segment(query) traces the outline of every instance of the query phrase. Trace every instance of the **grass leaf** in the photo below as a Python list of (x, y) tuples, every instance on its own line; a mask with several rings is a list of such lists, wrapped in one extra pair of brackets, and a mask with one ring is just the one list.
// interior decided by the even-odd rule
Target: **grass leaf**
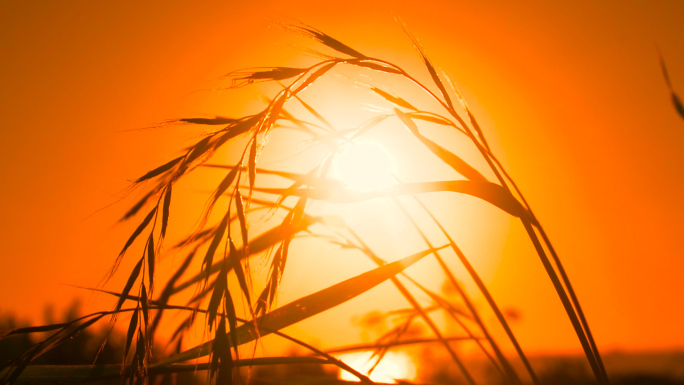
[[(263, 336), (303, 320), (341, 304), (369, 290), (399, 273), (432, 252), (436, 249), (429, 249), (412, 255), (366, 272), (317, 292), (294, 301), (259, 318), (254, 323), (250, 322), (241, 326), (234, 331), (238, 345), (253, 341), (258, 335)], [(209, 354), (213, 341), (209, 341), (201, 345), (181, 353), (157, 364), (156, 366), (189, 360)], [(254, 324), (258, 325), (259, 331), (254, 330)]]
[(169, 219), (171, 199), (172, 187), (170, 183), (167, 188), (165, 193), (164, 198), (162, 209), (162, 217), (161, 234), (161, 238), (165, 237)]
[(404, 99), (400, 97), (385, 91), (377, 87), (371, 86), (370, 89), (388, 101), (399, 106), (409, 109), (416, 111), (418, 109), (412, 105)]
[(326, 34), (314, 28), (301, 23), (296, 25), (290, 24), (281, 24), (281, 26), (287, 30), (300, 34), (313, 39), (341, 53), (357, 58), (362, 59), (366, 58), (366, 56)]
[(205, 282), (208, 280), (211, 273), (209, 268), (213, 265), (213, 257), (226, 231), (229, 219), (230, 213), (228, 212), (224, 217), (216, 230), (215, 234), (209, 247), (206, 254), (202, 264), (202, 270), (205, 276)]
[(680, 117), (684, 118), (684, 106), (681, 100), (675, 92), (673, 87), (662, 55), (659, 56), (661, 67), (666, 84), (671, 94), (672, 102), (674, 106)]
[[(303, 100), (295, 93), (293, 96), (294, 96), (296, 100), (300, 102), (304, 108), (321, 122), (325, 126), (332, 131), (336, 131), (334, 127), (330, 122), (311, 106)], [(291, 119), (295, 118), (290, 115)]]
[(243, 252), (247, 257), (249, 253), (248, 250), (249, 241), (248, 232), (245, 211), (242, 197), (238, 189), (236, 189), (235, 194), (236, 209), (241, 231), (242, 240), (243, 244)]
[(122, 250), (119, 254), (112, 269), (110, 273), (110, 277), (113, 275), (126, 251), (132, 244), (135, 240), (148, 225), (151, 221), (157, 211), (157, 207), (154, 207), (148, 214), (137, 228), (129, 238), (124, 246)]
[(214, 118), (184, 118), (177, 120), (180, 122), (193, 124), (204, 125), (221, 125), (228, 124), (236, 122), (236, 119), (218, 116)]
[(257, 137), (255, 134), (250, 145), (250, 150), (248, 162), (248, 167), (249, 189), (249, 193), (248, 197), (251, 197), (253, 189), (255, 184), (256, 176), (256, 172), (257, 146)]
[(439, 77), (434, 67), (428, 58), (426, 54), (416, 38), (411, 34), (405, 24), (402, 21), (400, 24), (404, 31), (411, 40), (419, 53), (433, 81), (438, 88), (444, 100), (451, 110), (453, 110), (453, 105), (450, 97), (449, 96), (443, 83)]
[[(17, 383), (54, 383), (56, 378), (62, 381), (87, 382), (121, 378), (121, 365), (105, 364), (97, 364), (93, 365), (29, 365), (18, 378)], [(234, 360), (232, 366), (237, 367), (268, 366), (275, 365), (306, 364), (329, 365), (336, 364), (320, 357), (311, 357), (288, 356), (284, 357), (263, 357)], [(171, 365), (148, 368), (148, 375), (155, 376), (177, 373), (188, 373), (209, 370), (211, 363), (195, 363), (186, 365)], [(131, 366), (127, 365), (124, 370), (124, 375), (130, 372)], [(7, 374), (6, 371), (0, 370), (0, 379)]]
[(141, 288), (140, 302), (142, 310), (144, 325), (146, 329), (149, 323), (149, 309), (147, 292), (144, 283), (142, 283)]
[(245, 70), (233, 72), (226, 75), (228, 77), (233, 77), (231, 87), (240, 87), (257, 82), (266, 81), (277, 81), (289, 79), (301, 75), (308, 71), (308, 68), (276, 67), (253, 71)]
[(230, 246), (229, 255), (228, 257), (234, 270), (239, 283), (241, 289), (246, 299), (249, 306), (251, 307), (251, 303), (250, 292), (247, 282), (246, 276), (242, 266), (241, 261), (244, 257), (241, 251), (245, 251), (244, 247), (240, 252), (236, 249), (232, 239), (228, 239)]
[(183, 165), (188, 165), (201, 156), (201, 155), (206, 153), (210, 149), (209, 144), (213, 138), (213, 134), (212, 136), (208, 136), (204, 138), (192, 146), (184, 160)]
[(419, 139), (426, 147), (443, 161), (453, 168), (454, 170), (468, 179), (476, 181), (487, 182), (486, 178), (478, 171), (458, 156), (442, 147), (433, 141), (427, 138), (420, 133), (417, 126), (408, 115), (396, 108), (395, 107), (394, 111), (398, 117), (415, 137)]
[(684, 106), (678, 95), (673, 92), (671, 96), (672, 96), (672, 101), (677, 111), (682, 118), (684, 118)]
[(152, 290), (154, 281), (155, 263), (155, 257), (154, 240), (152, 232), (148, 240), (147, 249), (148, 275), (148, 279), (150, 288)]
[(156, 190), (153, 189), (146, 194), (134, 205), (128, 210), (120, 220), (122, 222), (128, 219), (137, 214), (142, 207), (148, 202), (151, 197), (155, 194)]
[(139, 183), (146, 180), (150, 179), (163, 173), (169, 170), (183, 159), (183, 156), (180, 156), (155, 169), (150, 171), (137, 179), (134, 183)]
[(334, 61), (323, 65), (307, 77), (293, 92), (293, 94), (297, 94), (305, 89), (320, 77), (322, 76), (335, 66), (338, 63)]
[(371, 58), (367, 60), (351, 61), (348, 63), (361, 67), (371, 69), (377, 71), (394, 74), (401, 74), (402, 71), (394, 67), (390, 66), (385, 63), (374, 61), (373, 62)]
[(119, 299), (115, 308), (117, 310), (121, 309), (121, 307), (129, 293), (132, 287), (140, 273), (143, 261), (142, 257), (138, 262), (133, 269), (125, 286), (121, 293), (121, 297)]
[[(304, 185), (315, 186), (322, 188), (333, 190), (343, 188), (346, 186), (342, 181), (335, 179), (324, 178), (317, 176), (311, 175), (311, 173), (303, 174), (294, 172), (257, 168), (256, 171), (257, 174), (273, 175), (282, 177), (296, 182), (298, 186)], [(209, 164), (204, 167), (221, 168), (231, 169), (237, 166), (233, 166), (216, 164)]]
[(527, 210), (502, 186), (489, 182), (483, 182), (467, 180), (451, 180), (446, 181), (406, 183), (369, 191), (345, 190), (329, 191), (316, 188), (296, 189), (268, 188), (255, 188), (255, 191), (273, 194), (304, 197), (336, 203), (346, 203), (357, 202), (376, 198), (434, 192), (454, 192), (469, 195), (486, 201), (515, 217), (529, 216)]
[(216, 372), (216, 384), (233, 384), (232, 371), (232, 356), (230, 350), (230, 344), (227, 335), (225, 320), (226, 319), (222, 317), (216, 333), (216, 342), (213, 347), (211, 364), (210, 379)]
[(213, 205), (218, 199), (228, 188), (232, 184), (236, 177), (239, 169), (240, 168), (236, 167), (228, 173), (228, 174), (222, 181), (219, 185), (216, 191), (214, 192), (211, 205)]
[[(259, 253), (281, 242), (283, 238), (284, 231), (289, 231), (283, 226), (278, 226), (254, 238), (250, 243), (249, 247), (252, 255)], [(208, 274), (210, 275), (219, 272), (221, 268), (221, 262), (217, 262), (209, 268), (205, 273), (204, 269), (202, 272), (195, 275), (184, 282), (173, 288), (169, 289), (171, 294), (177, 293), (189, 287), (203, 279)], [(307, 229), (312, 224), (318, 222), (317, 218), (306, 216), (304, 217), (297, 226), (290, 230), (293, 234)]]
[(64, 328), (66, 326), (70, 325), (70, 323), (60, 323), (56, 324), (27, 327), (14, 329), (1, 333), (0, 334), (0, 340), (1, 340), (12, 335), (22, 334), (26, 334), (40, 332), (45, 332)]
[(212, 326), (217, 315), (221, 299), (223, 298), (227, 285), (227, 276), (228, 272), (227, 265), (227, 261), (224, 259), (222, 262), (222, 266), (221, 270), (216, 278), (214, 288), (207, 308), (208, 314), (207, 322), (210, 330), (212, 329)]
[(422, 120), (442, 125), (452, 126), (453, 124), (451, 121), (443, 117), (435, 115), (422, 112), (410, 112), (405, 114), (412, 119)]
[(133, 314), (130, 321), (127, 333), (124, 352), (123, 361), (124, 364), (130, 348), (132, 344), (132, 341), (136, 331), (137, 327), (138, 319), (138, 314), (139, 312), (137, 308)]

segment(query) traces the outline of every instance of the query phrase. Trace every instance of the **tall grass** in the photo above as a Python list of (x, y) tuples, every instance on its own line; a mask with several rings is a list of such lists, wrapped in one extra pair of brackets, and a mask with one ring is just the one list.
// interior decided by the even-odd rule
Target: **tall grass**
[[(240, 381), (238, 366), (310, 363), (327, 363), (354, 374), (361, 382), (372, 383), (367, 374), (359, 372), (332, 356), (332, 352), (365, 349), (373, 350), (377, 364), (390, 349), (410, 343), (439, 343), (469, 385), (477, 381), (453, 344), (463, 340), (473, 341), (505, 384), (540, 383), (499, 306), (478, 273), (450, 233), (421, 200), (424, 195), (434, 193), (456, 193), (478, 198), (520, 221), (560, 299), (598, 383), (609, 383), (597, 348), (575, 292), (557, 254), (531, 207), (493, 152), (473, 114), (458, 93), (449, 87), (413, 36), (404, 28), (417, 50), (431, 81), (427, 84), (394, 63), (366, 55), (313, 28), (300, 24), (283, 24), (284, 29), (310, 38), (331, 52), (311, 51), (319, 59), (307, 68), (271, 67), (229, 73), (234, 88), (261, 82), (275, 82), (282, 87), (260, 112), (236, 118), (183, 118), (164, 123), (201, 125), (212, 128), (179, 156), (137, 178), (133, 183), (148, 192), (122, 216), (125, 221), (140, 217), (138, 225), (114, 261), (109, 277), (113, 276), (129, 249), (136, 243), (144, 248), (121, 291), (108, 293), (118, 298), (113, 310), (93, 313), (67, 323), (17, 329), (5, 333), (3, 337), (25, 333), (49, 332), (49, 336), (21, 356), (0, 368), (3, 380), (10, 383), (68, 378), (85, 380), (118, 376), (133, 382), (154, 374), (204, 369), (215, 383), (232, 383)], [(380, 122), (393, 121), (404, 126), (415, 140), (463, 179), (397, 183), (388, 187), (358, 191), (330, 177), (330, 169), (340, 145), (368, 135)], [(375, 345), (342, 347), (327, 352), (284, 334), (282, 329), (344, 303), (388, 280), (411, 306), (400, 323), (379, 338)], [(342, 66), (410, 82), (414, 89), (437, 104), (434, 110), (420, 110), (405, 97), (386, 90), (392, 87), (363, 86), (393, 108), (355, 127), (339, 129), (307, 101), (305, 92)], [(378, 267), (274, 309), (279, 285), (285, 274), (293, 240), (304, 234), (364, 254)], [(384, 197), (402, 212), (425, 243), (425, 249), (387, 264), (350, 225), (328, 215), (312, 215), (308, 211), (311, 202), (318, 201), (347, 204)], [(177, 183), (200, 167), (214, 167), (225, 174), (209, 196), (197, 227), (176, 248), (186, 254), (181, 264), (167, 282), (155, 281), (156, 264), (165, 244), (172, 211), (179, 205), (172, 194)], [(114, 321), (122, 314), (130, 315), (121, 366), (38, 367), (29, 365), (35, 358), (103, 318)], [(258, 167), (260, 153), (267, 147), (280, 145), (268, 135), (289, 126), (309, 135), (312, 143), (327, 145), (328, 155), (308, 167), (306, 172), (276, 170)], [(525, 370), (516, 370), (500, 346), (445, 259), (445, 249), (462, 264), (506, 334)], [(314, 357), (244, 357), (246, 351), (237, 348), (270, 334), (289, 340), (311, 351)], [(422, 124), (436, 124), (463, 136), (475, 147), (487, 170), (480, 170), (420, 130)], [(403, 270), (424, 258), (434, 258), (463, 306), (456, 305), (454, 300), (427, 288)], [(159, 361), (149, 354), (165, 313), (172, 310), (186, 315), (169, 342), (177, 344), (177, 352)], [(435, 245), (398, 197), (410, 195), (448, 241), (443, 245)], [(268, 273), (262, 290), (255, 290), (251, 258), (267, 255), (269, 259)], [(202, 323), (196, 315), (204, 315), (205, 341), (182, 351), (182, 337), (194, 325)], [(447, 336), (433, 318), (436, 310), (446, 313), (464, 332), (463, 336)], [(282, 219), (257, 235), (249, 229), (258, 211)], [(419, 319), (432, 334), (431, 338), (407, 339), (409, 327)], [(301, 105), (315, 121), (307, 121), (288, 112), (291, 104)], [(218, 154), (225, 149), (238, 154), (235, 164), (221, 164)], [(421, 306), (408, 281), (434, 303), (429, 307)], [(177, 299), (191, 287), (196, 291), (188, 302), (180, 304)], [(326, 233), (314, 230), (335, 223)], [(276, 177), (290, 182), (269, 184)], [(243, 318), (239, 314), (240, 304), (246, 304)], [(230, 289), (229, 282), (235, 282), (239, 290)], [(198, 271), (190, 271), (192, 265), (200, 266)]]

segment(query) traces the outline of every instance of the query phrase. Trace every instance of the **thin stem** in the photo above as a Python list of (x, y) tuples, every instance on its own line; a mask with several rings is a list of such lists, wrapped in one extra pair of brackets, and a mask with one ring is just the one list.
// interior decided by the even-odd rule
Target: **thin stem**
[[(474, 380), (461, 360), (449, 344), (444, 339), (439, 329), (415, 298), (396, 277), (391, 277), (390, 279), (397, 289), (420, 315), (431, 330), (440, 341), (459, 368), (469, 384), (476, 385)], [(368, 256), (381, 267), (383, 263), (382, 259), (377, 258), (371, 250), (355, 232), (350, 227), (348, 230), (362, 246)]]
[(595, 376), (600, 383), (606, 384), (604, 377), (595, 356), (582, 327), (577, 315), (574, 310), (566, 292), (565, 291), (538, 238), (529, 220), (525, 218), (521, 218), (523, 225), (537, 252), (548, 275), (551, 279), (555, 289), (558, 294), (575, 331), (578, 336), (583, 349), (587, 357)]
[[(428, 208), (417, 198), (416, 199), (421, 205), (439, 228), (448, 240), (452, 248), (463, 265), (484, 297), (500, 323), (504, 329), (509, 339), (514, 346), (518, 355), (522, 361), (534, 383), (539, 384), (538, 379), (506, 320), (484, 283), (469, 261), (461, 250), (456, 244), (447, 231)], [(499, 347), (495, 344), (491, 346), (497, 351)], [(502, 363), (506, 362), (505, 357)], [(499, 354), (503, 355), (499, 350)]]
[[(494, 340), (485, 326), (470, 299), (456, 279), (452, 272), (438, 252), (432, 253), (445, 274), (449, 282), (457, 291), (466, 304), (473, 317), (491, 346), (505, 370), (505, 376), (507, 376), (509, 381), (516, 384), (520, 384), (520, 380), (517, 375), (501, 352)], [(392, 199), (400, 209), (404, 215), (408, 218), (429, 248), (433, 248), (432, 244), (427, 237), (414, 220), (403, 205), (395, 198)], [(475, 341), (481, 349), (494, 365), (496, 369), (500, 371), (503, 376), (504, 374), (484, 346), (479, 341)], [(426, 210), (426, 208), (416, 196), (411, 196), (418, 201), (422, 208)], [(453, 317), (460, 323), (462, 327), (466, 328), (457, 317)]]

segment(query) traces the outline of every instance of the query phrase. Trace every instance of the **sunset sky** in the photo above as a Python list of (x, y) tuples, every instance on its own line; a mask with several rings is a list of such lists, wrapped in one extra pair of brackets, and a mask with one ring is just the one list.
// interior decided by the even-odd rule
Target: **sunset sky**
[[(85, 312), (111, 307), (111, 300), (66, 285), (93, 287), (99, 284), (138, 221), (116, 223), (134, 199), (123, 196), (128, 183), (195, 142), (198, 130), (185, 127), (143, 130), (171, 118), (220, 115), (239, 116), (260, 103), (259, 92), (246, 88), (214, 93), (219, 76), (245, 67), (311, 64), (294, 45), (309, 43), (277, 27), (275, 21), (300, 21), (324, 31), (369, 56), (387, 58), (429, 80), (416, 52), (394, 17), (401, 18), (426, 49), (432, 61), (459, 85), (500, 159), (518, 183), (560, 254), (602, 351), (684, 349), (684, 235), (684, 120), (674, 109), (659, 63), (659, 52), (667, 64), (674, 89), (684, 96), (684, 4), (676, 1), (521, 1), (337, 1), (258, 1), (209, 2), (150, 1), (138, 4), (109, 1), (31, 2), (8, 1), (0, 3), (0, 171), (3, 183), (0, 189), (0, 315), (10, 313), (28, 322), (41, 323), (47, 303), (64, 310), (76, 296), (83, 299)], [(479, 234), (471, 236), (477, 265), (502, 308), (519, 310), (520, 319), (511, 323), (526, 352), (580, 352), (580, 345), (520, 223), (500, 217), (493, 224), (475, 220)], [(337, 328), (349, 330), (328, 341), (314, 319), (307, 321), (311, 340), (333, 345), (359, 336), (362, 331), (350, 319), (364, 314), (350, 302)], [(323, 281), (295, 284), (297, 271), (311, 264), (294, 260), (289, 267), (292, 281), (284, 281), (282, 302), (324, 287)], [(121, 288), (135, 259), (128, 258), (106, 288)], [(330, 285), (368, 268), (371, 263), (331, 276)], [(206, 189), (187, 187), (184, 197), (198, 197), (201, 209)], [(162, 262), (172, 267), (180, 262), (171, 255)], [(197, 218), (179, 213), (177, 217), (193, 222)]]

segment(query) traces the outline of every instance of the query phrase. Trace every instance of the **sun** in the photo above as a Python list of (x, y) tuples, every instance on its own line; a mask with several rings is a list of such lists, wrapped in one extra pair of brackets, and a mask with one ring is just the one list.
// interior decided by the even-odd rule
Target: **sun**
[[(415, 364), (409, 355), (400, 351), (389, 351), (375, 368), (369, 377), (373, 382), (391, 383), (395, 383), (399, 380), (414, 380), (416, 377), (416, 369)], [(374, 361), (370, 360), (372, 352), (364, 352), (362, 353), (350, 353), (339, 356), (339, 358), (348, 365), (364, 374), (373, 366)], [(343, 370), (339, 372), (338, 378), (345, 381), (360, 382), (358, 378), (351, 374)]]
[(335, 157), (332, 168), (333, 175), (338, 179), (342, 180), (350, 189), (361, 190), (365, 191), (377, 189), (389, 186), (395, 183), (394, 175), (396, 175), (396, 162), (394, 156), (382, 143), (372, 140), (358, 140), (344, 145)]

